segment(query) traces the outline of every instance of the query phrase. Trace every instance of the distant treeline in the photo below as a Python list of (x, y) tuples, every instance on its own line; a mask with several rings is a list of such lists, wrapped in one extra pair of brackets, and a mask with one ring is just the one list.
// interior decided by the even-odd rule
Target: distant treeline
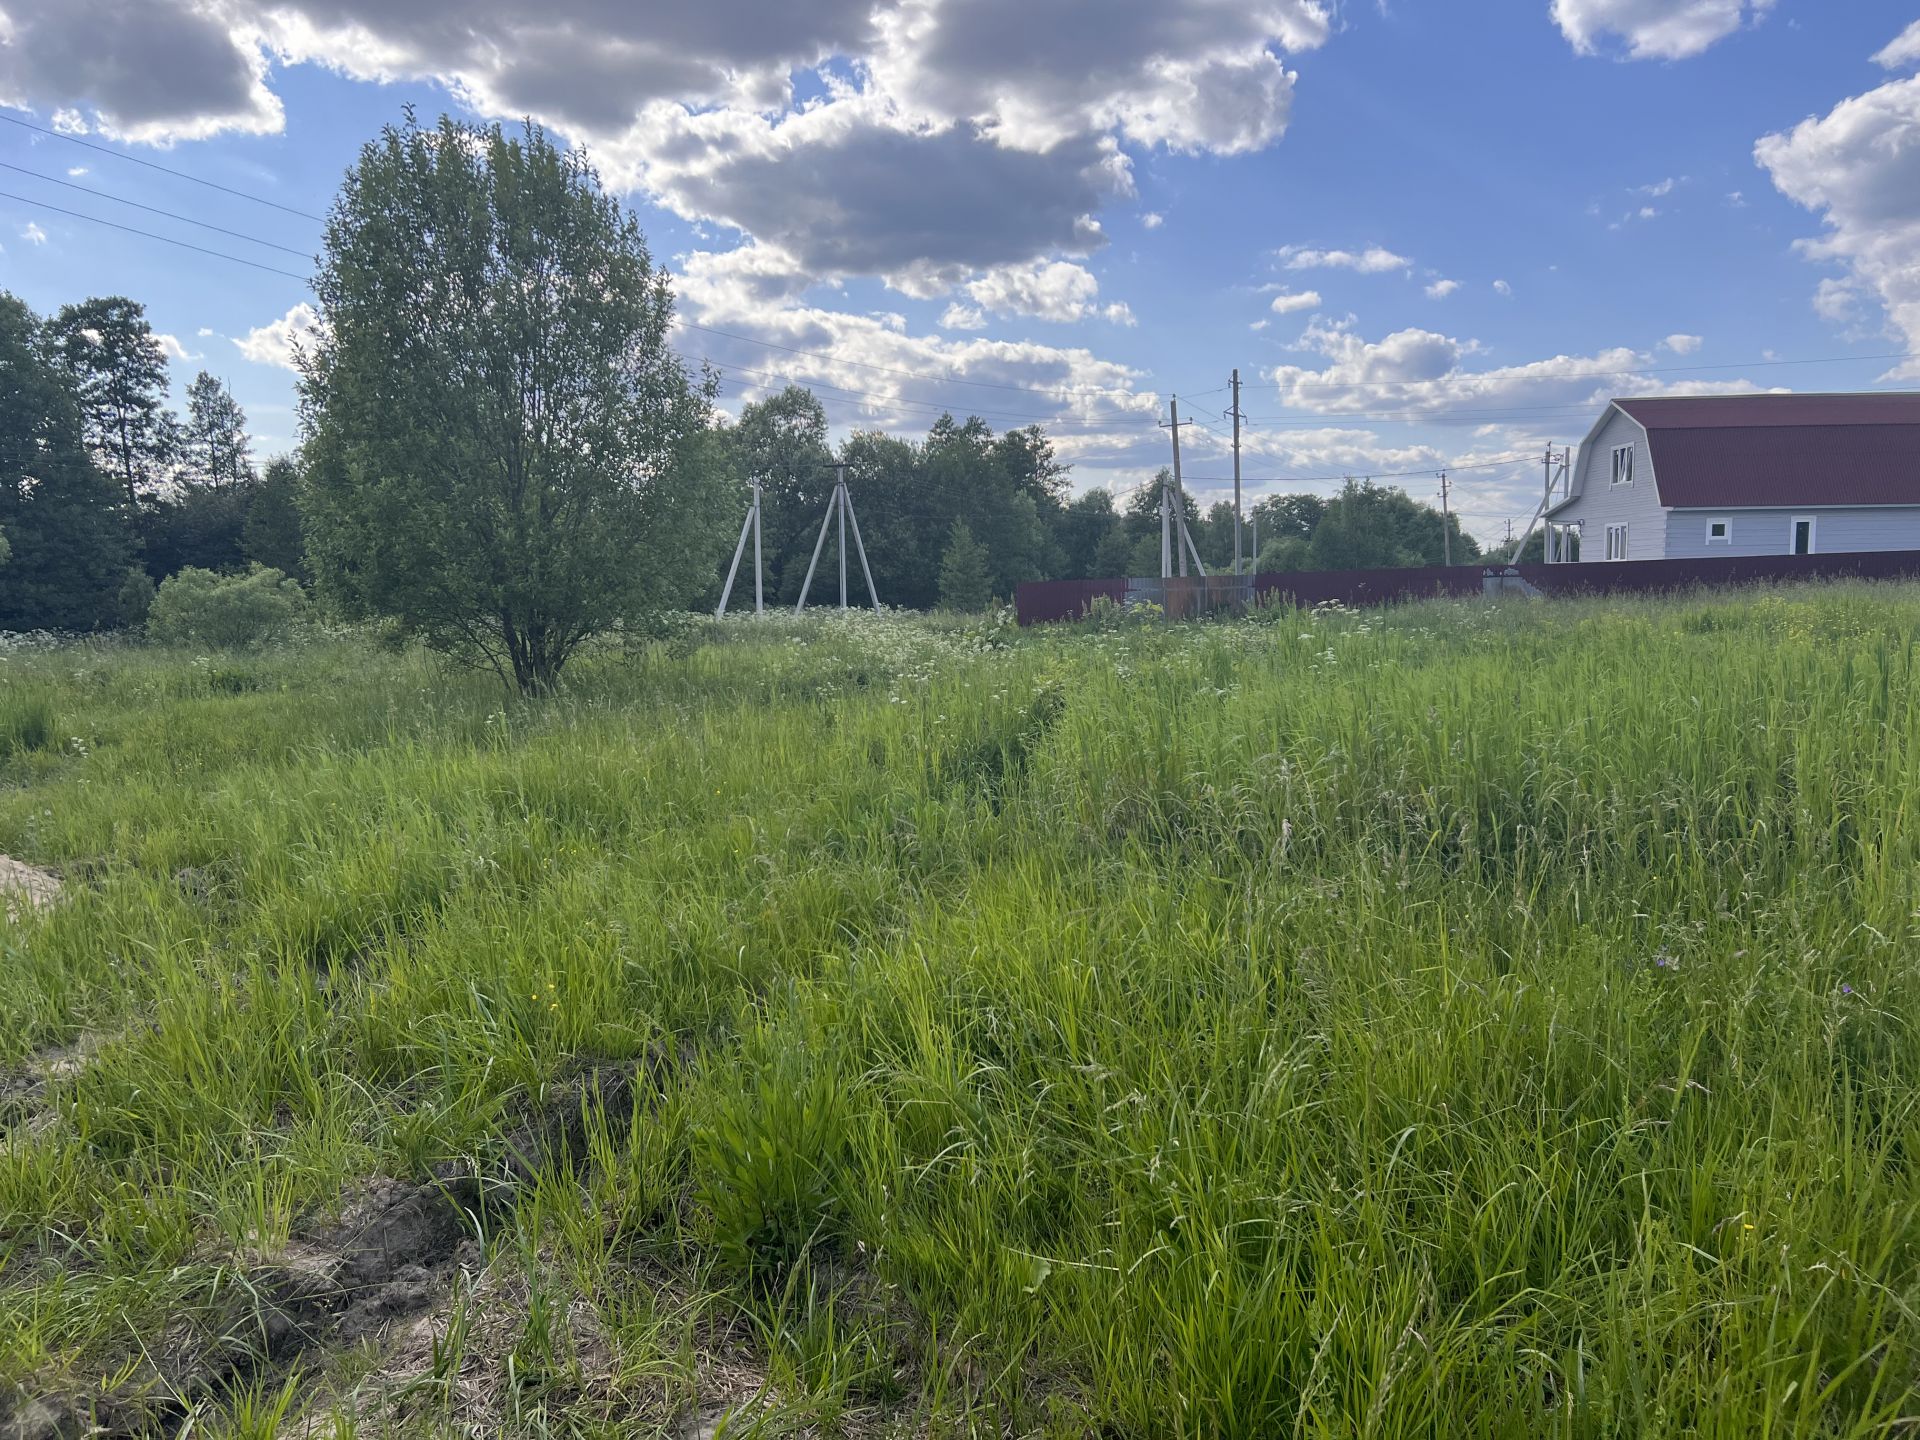
[(139, 621), (156, 582), (188, 566), (228, 572), (258, 562), (304, 577), (295, 463), (278, 458), (258, 472), (249, 452), (245, 416), (223, 383), (203, 370), (189, 386), (185, 416), (169, 408), (166, 355), (138, 303), (120, 296), (85, 300), (43, 320), (11, 294), (0, 293), (0, 530), (6, 553), (0, 564), (0, 629), (92, 630)]
[[(1161, 484), (1073, 495), (1068, 468), (1040, 425), (996, 434), (982, 419), (942, 416), (919, 441), (860, 431), (833, 447), (822, 402), (799, 386), (750, 402), (731, 420), (715, 405), (722, 374), (692, 371), (672, 347), (673, 294), (633, 216), (605, 191), (583, 154), (560, 150), (532, 123), (511, 132), (444, 119), (428, 127), (410, 113), (364, 146), (339, 193), (312, 283), (318, 321), (297, 353), (301, 449), (256, 469), (241, 408), (221, 380), (202, 370), (187, 389), (185, 414), (171, 407), (167, 354), (139, 302), (119, 295), (86, 299), (44, 317), (0, 291), (0, 628), (83, 631), (140, 623), (160, 583), (186, 569), (231, 574), (257, 564), (310, 584), (336, 616), (381, 620), (530, 694), (549, 690), (569, 657), (591, 637), (665, 611), (713, 604), (754, 480), (762, 484), (765, 577), (776, 604), (798, 596), (839, 464), (845, 468), (879, 597), (888, 606), (980, 608), (1025, 580), (1158, 574)], [(1287, 494), (1256, 503), (1259, 569), (1433, 565), (1444, 553), (1441, 516), (1401, 492), (1358, 481), (1329, 498)], [(1233, 509), (1185, 498), (1188, 527), (1210, 570), (1230, 566)], [(1455, 559), (1479, 552), (1452, 521)]]

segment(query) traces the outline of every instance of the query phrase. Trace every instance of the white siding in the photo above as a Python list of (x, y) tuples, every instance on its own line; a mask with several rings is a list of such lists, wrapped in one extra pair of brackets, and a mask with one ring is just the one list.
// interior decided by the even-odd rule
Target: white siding
[[(1669, 512), (1666, 524), (1666, 554), (1672, 558), (1784, 555), (1792, 553), (1792, 524), (1796, 516), (1816, 517), (1815, 553), (1826, 554), (1889, 550), (1920, 550), (1920, 506), (1827, 508), (1811, 506), (1789, 509), (1686, 510)], [(1725, 518), (1731, 522), (1731, 544), (1705, 543), (1709, 521)], [(1634, 558), (1643, 558), (1635, 546)]]
[[(1666, 555), (1668, 518), (1661, 507), (1645, 430), (1623, 412), (1615, 411), (1577, 457), (1572, 487), (1575, 498), (1551, 517), (1553, 524), (1582, 523), (1580, 547), (1581, 563), (1606, 562), (1606, 527), (1623, 523), (1628, 525), (1628, 560), (1659, 559)], [(1612, 484), (1612, 452), (1617, 446), (1635, 445), (1634, 482), (1630, 486)]]

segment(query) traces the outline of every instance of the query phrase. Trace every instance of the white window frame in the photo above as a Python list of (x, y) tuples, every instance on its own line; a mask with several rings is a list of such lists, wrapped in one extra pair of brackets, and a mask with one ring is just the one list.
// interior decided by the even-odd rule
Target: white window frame
[[(1730, 546), (1732, 542), (1731, 517), (1717, 517), (1707, 520), (1705, 539), (1705, 545), (1723, 544)], [(1723, 533), (1716, 537), (1714, 530), (1716, 526), (1722, 528)]]
[(1629, 539), (1629, 523), (1621, 523), (1607, 524), (1605, 532), (1606, 556), (1607, 561), (1623, 561), (1627, 559)]
[(1612, 485), (1617, 486), (1623, 485), (1630, 486), (1634, 484), (1634, 470), (1635, 444), (1630, 444), (1612, 447)]
[(1799, 526), (1804, 522), (1808, 527), (1808, 547), (1806, 554), (1813, 555), (1818, 553), (1817, 536), (1817, 516), (1809, 515), (1792, 516), (1790, 522), (1787, 554), (1794, 555), (1800, 553), (1797, 548), (1796, 540)]

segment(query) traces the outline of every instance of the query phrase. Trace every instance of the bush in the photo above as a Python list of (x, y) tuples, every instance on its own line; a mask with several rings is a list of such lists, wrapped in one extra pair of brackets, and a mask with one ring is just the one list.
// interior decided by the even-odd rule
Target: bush
[(149, 613), (148, 633), (157, 642), (215, 649), (252, 648), (286, 638), (307, 615), (308, 600), (298, 584), (277, 570), (254, 565), (246, 575), (221, 575), (191, 566), (171, 576), (160, 586)]
[(131, 568), (127, 573), (116, 596), (116, 615), (121, 625), (130, 628), (139, 627), (145, 623), (152, 608), (156, 593), (153, 581), (143, 569)]

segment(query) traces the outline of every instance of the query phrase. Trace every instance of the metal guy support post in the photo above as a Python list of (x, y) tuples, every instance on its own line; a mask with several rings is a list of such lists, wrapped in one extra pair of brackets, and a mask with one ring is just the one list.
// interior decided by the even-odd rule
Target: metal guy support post
[(1451, 525), (1449, 499), (1449, 479), (1446, 471), (1442, 470), (1439, 475), (1443, 517), (1443, 565), (1451, 567)]

